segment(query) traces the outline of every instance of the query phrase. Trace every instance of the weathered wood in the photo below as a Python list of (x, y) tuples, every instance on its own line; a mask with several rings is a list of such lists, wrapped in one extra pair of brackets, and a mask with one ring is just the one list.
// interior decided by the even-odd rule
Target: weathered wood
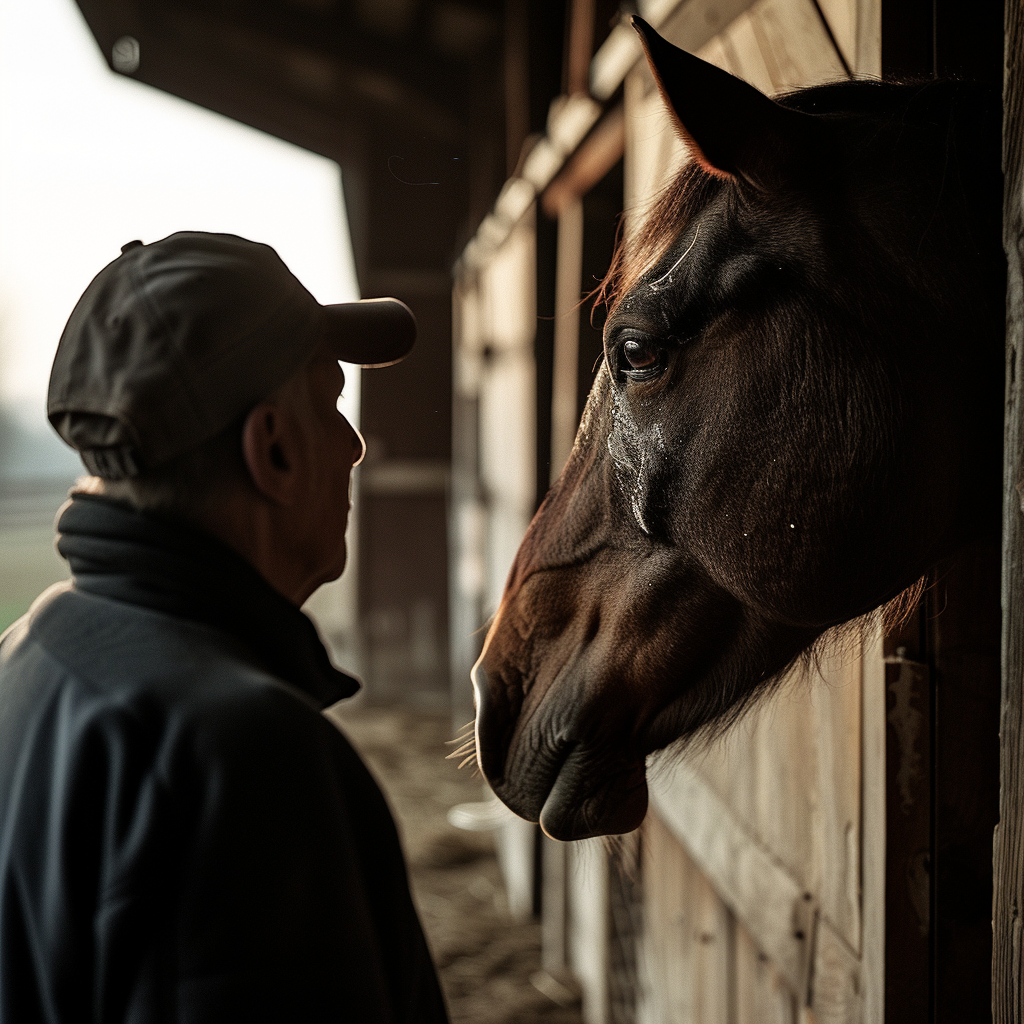
[(818, 5), (833, 37), (848, 66), (853, 70), (857, 64), (858, 41), (857, 35), (859, 7), (858, 0), (818, 0)]
[(776, 91), (776, 86), (754, 29), (751, 13), (744, 13), (719, 38), (723, 54), (723, 67), (768, 95)]
[(700, 1024), (694, 1018), (693, 933), (692, 892), (697, 870), (682, 846), (656, 814), (648, 814), (642, 828), (642, 867), (644, 882), (644, 917), (645, 923), (640, 962), (641, 997), (637, 1016), (638, 1024)]
[(857, 1024), (861, 1019), (860, 960), (835, 928), (823, 917), (817, 924), (810, 1006), (817, 1024)]
[(862, 866), (862, 931), (861, 944), (863, 1007), (863, 1024), (884, 1024), (885, 1016), (886, 900), (886, 786), (887, 768), (886, 745), (886, 698), (882, 638), (880, 629), (871, 629), (864, 637), (862, 651), (862, 818), (861, 822)]
[(568, 844), (567, 887), (569, 891), (569, 958), (572, 971), (581, 984), (583, 999), (582, 1011), (585, 1024), (609, 1024), (609, 994), (607, 973), (609, 928), (608, 863), (604, 847), (599, 839)]
[(847, 72), (823, 25), (817, 10), (811, 0), (761, 0), (750, 12), (752, 26), (774, 86), (775, 93), (847, 78)]
[(565, 205), (558, 217), (557, 261), (556, 274), (553, 377), (552, 389), (550, 478), (553, 483), (560, 475), (571, 450), (578, 426), (577, 387), (579, 332), (584, 220), (583, 201), (578, 198)]
[(684, 763), (659, 768), (651, 780), (652, 805), (722, 897), (797, 994), (808, 991), (812, 929), (816, 910), (812, 897), (771, 854), (752, 838), (730, 809), (693, 768)]
[(566, 205), (584, 195), (600, 181), (623, 156), (625, 126), (624, 107), (620, 103), (596, 124), (590, 133), (545, 190), (542, 197), (542, 207), (549, 216), (557, 216)]
[(535, 887), (537, 883), (535, 866), (536, 826), (519, 818), (509, 816), (494, 833), (498, 858), (506, 888), (510, 912), (513, 918), (522, 921), (528, 920), (533, 914)]
[(541, 889), (542, 965), (545, 970), (556, 976), (562, 974), (567, 969), (569, 952), (568, 907), (568, 847), (545, 836), (541, 840), (542, 847), (541, 866)]
[(664, 104), (656, 89), (649, 70), (645, 64), (634, 68), (625, 81), (625, 100), (627, 119), (625, 136), (624, 203), (625, 228), (627, 232), (635, 231), (643, 221), (653, 199), (687, 158), (683, 145), (673, 128)]
[(1020, 1024), (1024, 1019), (1024, 986), (1021, 979), (1024, 956), (1024, 744), (1024, 533), (1022, 497), (1024, 493), (1024, 4), (1019, 0), (1006, 0), (1004, 106), (1004, 245), (1008, 261), (1007, 318), (1007, 351), (1003, 533), (1003, 607), (1000, 820), (994, 841), (993, 949), (993, 1016), (996, 1024)]
[(818, 802), (816, 820), (818, 839), (812, 888), (822, 915), (830, 920), (849, 947), (859, 955), (861, 946), (861, 659), (859, 647), (851, 647), (821, 661), (818, 675), (809, 682), (809, 697), (816, 747), (814, 786)]
[(694, 977), (694, 1021), (729, 1021), (735, 981), (734, 976), (735, 952), (735, 919), (707, 879), (698, 874), (694, 882), (692, 895), (694, 939), (693, 973)]
[(735, 1024), (795, 1024), (797, 1015), (796, 998), (773, 966), (769, 957), (759, 949), (742, 924), (736, 923), (735, 1006)]

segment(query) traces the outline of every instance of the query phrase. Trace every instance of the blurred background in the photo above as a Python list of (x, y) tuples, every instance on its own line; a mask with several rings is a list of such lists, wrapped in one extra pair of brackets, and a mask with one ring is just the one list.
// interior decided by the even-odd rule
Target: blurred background
[[(929, 673), (940, 672), (950, 707), (992, 686), (942, 664), (942, 650), (962, 651), (961, 636), (998, 634), (998, 586), (967, 602), (984, 627), (935, 628), (933, 615), (884, 647), (872, 637), (851, 663), (821, 667), (830, 682), (814, 699), (792, 689), (675, 780), (658, 782), (644, 829), (615, 843), (556, 844), (497, 807), (476, 778), (444, 761), (445, 741), (473, 717), (469, 672), (525, 526), (568, 455), (601, 348), (601, 316), (585, 302), (608, 267), (618, 230), (630, 231), (685, 158), (627, 20), (638, 12), (670, 39), (772, 94), (845, 77), (967, 75), (999, 86), (1002, 76), (1002, 6), (954, 0), (114, 0), (0, 0), (0, 629), (24, 612), (41, 589), (66, 575), (53, 547), (53, 518), (81, 467), (45, 422), (46, 377), (65, 319), (90, 278), (131, 239), (154, 240), (181, 228), (234, 232), (272, 245), (321, 302), (395, 294), (416, 312), (421, 336), (412, 355), (397, 367), (363, 373), (348, 367), (343, 408), (365, 437), (345, 576), (315, 593), (308, 606), (337, 662), (365, 678), (363, 694), (334, 713), (377, 771), (400, 818), (416, 893), (456, 1022), (727, 1023), (975, 1020), (988, 1004), (989, 881), (960, 902), (934, 879), (990, 872), (993, 800), (960, 797), (997, 792), (991, 752), (994, 707), (937, 717)], [(884, 796), (898, 769), (899, 739), (887, 714), (885, 683), (896, 655), (915, 681), (930, 746), (920, 759), (913, 816), (903, 820)], [(947, 782), (968, 762), (972, 770), (946, 800)]]

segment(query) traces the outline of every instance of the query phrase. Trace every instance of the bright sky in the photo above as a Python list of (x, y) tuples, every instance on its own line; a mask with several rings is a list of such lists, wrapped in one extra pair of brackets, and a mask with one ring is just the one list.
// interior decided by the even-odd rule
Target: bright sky
[[(321, 303), (358, 298), (337, 164), (109, 71), (73, 0), (0, 0), (0, 400), (34, 430), (45, 425), (45, 386), (56, 345), (72, 306), (93, 276), (132, 238), (153, 241), (181, 228), (231, 232), (271, 244)], [(345, 411), (355, 415), (358, 398), (358, 373), (347, 370)]]

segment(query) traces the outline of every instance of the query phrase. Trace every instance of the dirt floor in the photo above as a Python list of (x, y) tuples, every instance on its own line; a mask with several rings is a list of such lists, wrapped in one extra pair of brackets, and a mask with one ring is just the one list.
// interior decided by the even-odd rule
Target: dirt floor
[(447, 713), (383, 707), (340, 705), (336, 716), (382, 784), (398, 820), (410, 868), (413, 892), (436, 960), (454, 1024), (581, 1024), (578, 1002), (540, 969), (540, 925), (536, 922), (516, 922), (509, 915), (491, 833), (466, 831), (451, 826), (445, 815), (454, 805), (482, 800), (482, 785), (468, 767), (458, 772), (456, 762), (445, 760), (452, 731)]

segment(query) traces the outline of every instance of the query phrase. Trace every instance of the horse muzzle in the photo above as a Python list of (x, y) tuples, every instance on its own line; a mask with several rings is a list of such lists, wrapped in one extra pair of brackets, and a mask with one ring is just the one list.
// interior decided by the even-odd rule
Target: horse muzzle
[(539, 821), (544, 832), (554, 839), (566, 841), (630, 832), (639, 826), (645, 816), (648, 798), (644, 760), (632, 761), (598, 755), (586, 744), (558, 730), (545, 728), (543, 701), (526, 722), (518, 720), (519, 707), (510, 708), (506, 689), (489, 677), (481, 661), (474, 668), (472, 675), (476, 699), (476, 741), (479, 764), (494, 793), (517, 815), (531, 821)]

